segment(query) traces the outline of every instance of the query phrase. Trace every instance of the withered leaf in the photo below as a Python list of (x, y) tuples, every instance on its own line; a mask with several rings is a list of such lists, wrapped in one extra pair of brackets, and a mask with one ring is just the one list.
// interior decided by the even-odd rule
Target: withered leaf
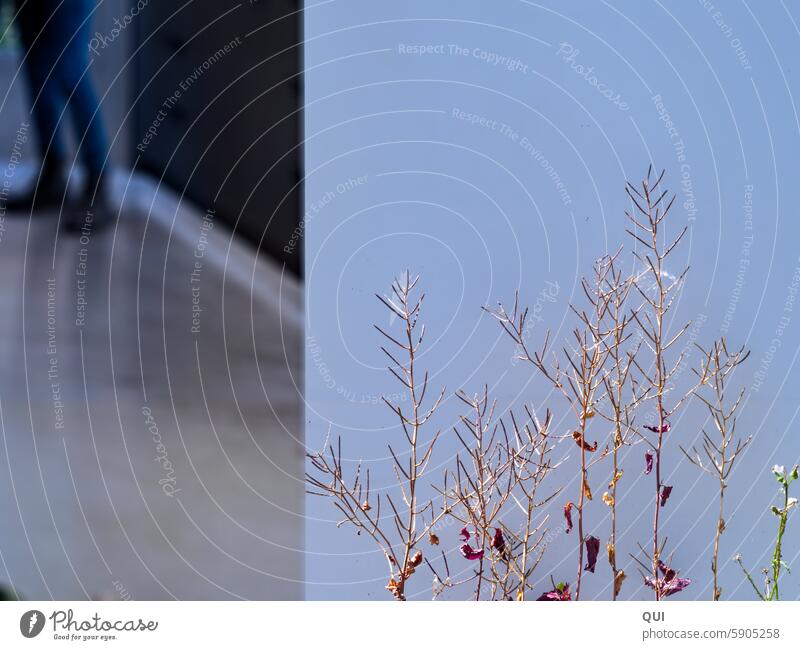
[(498, 553), (503, 554), (505, 550), (506, 546), (505, 539), (502, 532), (501, 528), (496, 528), (495, 533), (493, 537), (490, 541), (490, 548), (494, 548)]
[(615, 576), (614, 581), (614, 593), (615, 597), (619, 595), (623, 583), (627, 576), (623, 570), (619, 570)]
[(564, 507), (564, 516), (566, 524), (565, 532), (568, 534), (573, 528), (573, 524), (572, 519), (571, 512), (574, 505), (572, 502), (567, 502)]
[(463, 557), (468, 560), (473, 561), (482, 559), (484, 555), (483, 549), (473, 549), (470, 544), (465, 543), (459, 549)]
[(587, 562), (584, 569), (594, 574), (600, 546), (600, 539), (594, 536), (588, 536), (585, 540), (586, 551), (587, 555)]
[(393, 597), (398, 600), (403, 600), (403, 584), (402, 579), (399, 583), (392, 577), (389, 582), (385, 588), (390, 591)]
[(577, 445), (587, 451), (592, 452), (596, 452), (598, 445), (597, 440), (592, 444), (586, 441), (582, 434), (577, 430), (573, 432), (572, 436)]
[(660, 502), (661, 508), (665, 506), (671, 494), (673, 487), (666, 485), (662, 489), (660, 495)]

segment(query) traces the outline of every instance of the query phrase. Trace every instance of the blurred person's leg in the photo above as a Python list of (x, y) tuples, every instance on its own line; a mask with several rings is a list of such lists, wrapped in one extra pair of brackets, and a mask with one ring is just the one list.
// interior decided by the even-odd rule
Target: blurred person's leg
[(82, 209), (93, 207), (96, 211), (105, 207), (106, 187), (104, 180), (104, 167), (107, 163), (108, 145), (98, 100), (93, 85), (88, 51), (91, 35), (91, 14), (94, 4), (91, 0), (64, 0), (56, 13), (61, 27), (59, 31), (62, 41), (59, 46), (62, 52), (56, 64), (55, 72), (62, 85), (62, 89), (68, 99), (68, 106), (80, 146), (79, 153), (87, 174), (87, 181), (79, 203)]
[(7, 209), (11, 211), (31, 211), (34, 207), (43, 208), (57, 206), (63, 201), (67, 186), (67, 175), (66, 170), (67, 154), (65, 142), (60, 132), (60, 123), (65, 101), (61, 83), (53, 73), (59, 52), (52, 46), (53, 20), (48, 21), (52, 13), (49, 0), (17, 0), (17, 25), (22, 45), (23, 62), (31, 104), (31, 112), (36, 129), (42, 167), (36, 184), (25, 193), (10, 198)]

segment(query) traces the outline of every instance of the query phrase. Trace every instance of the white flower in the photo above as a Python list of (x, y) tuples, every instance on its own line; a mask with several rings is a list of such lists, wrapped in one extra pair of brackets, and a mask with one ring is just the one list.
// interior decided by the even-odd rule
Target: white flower
[(785, 472), (785, 470), (784, 466), (776, 465), (772, 467), (772, 472), (777, 476), (783, 476)]
[(798, 502), (797, 498), (792, 497), (788, 499), (787, 504), (787, 510), (795, 506), (797, 506)]

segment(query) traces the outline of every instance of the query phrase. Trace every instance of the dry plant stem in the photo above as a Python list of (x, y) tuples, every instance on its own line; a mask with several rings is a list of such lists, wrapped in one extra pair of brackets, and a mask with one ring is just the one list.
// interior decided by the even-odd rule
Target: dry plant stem
[(619, 472), (619, 452), (624, 443), (623, 435), (622, 416), (621, 412), (623, 380), (619, 354), (620, 342), (620, 329), (615, 326), (614, 333), (615, 364), (616, 380), (612, 390), (616, 390), (614, 405), (614, 437), (612, 457), (612, 477), (610, 494), (611, 498), (611, 527), (609, 559), (612, 576), (612, 601), (617, 600), (616, 580), (618, 571), (616, 559), (617, 533), (617, 487)]
[(608, 332), (606, 343), (610, 368), (605, 380), (606, 400), (609, 412), (600, 414), (613, 425), (612, 478), (609, 486), (611, 517), (611, 532), (607, 550), (612, 576), (612, 600), (616, 600), (618, 595), (617, 581), (619, 572), (616, 555), (617, 537), (617, 484), (622, 475), (619, 459), (620, 450), (629, 442), (629, 436), (632, 431), (632, 412), (646, 394), (637, 395), (635, 383), (630, 371), (639, 348), (638, 344), (626, 352), (623, 348), (631, 336), (629, 325), (633, 322), (633, 313), (628, 313), (626, 305), (632, 284), (632, 278), (625, 277), (616, 265), (619, 253), (605, 257), (600, 263), (608, 268), (598, 275), (598, 294), (604, 296), (608, 303), (606, 328)]
[[(549, 331), (540, 351), (530, 353), (524, 335), (528, 310), (520, 311), (517, 296), (511, 315), (501, 305), (497, 311), (488, 310), (499, 322), (521, 351), (519, 358), (530, 363), (564, 396), (576, 417), (577, 425), (572, 437), (580, 448), (580, 468), (577, 504), (578, 560), (575, 587), (575, 600), (580, 600), (584, 563), (584, 512), (586, 500), (590, 498), (588, 471), (593, 464), (605, 456), (605, 452), (599, 454), (590, 461), (587, 456), (587, 443), (588, 421), (593, 417), (598, 390), (604, 383), (603, 368), (608, 354), (604, 339), (607, 335), (602, 326), (608, 304), (608, 296), (600, 295), (585, 278), (581, 284), (593, 308), (590, 313), (571, 307), (585, 327), (573, 329), (574, 348), (570, 349), (564, 347), (561, 352), (567, 366), (562, 369), (558, 354), (553, 354), (552, 362), (546, 361), (549, 345)], [(598, 265), (595, 270), (598, 275), (595, 287), (603, 281), (604, 268)]]
[[(452, 489), (444, 491), (445, 509), (457, 520), (473, 528), (478, 542), (475, 551), (481, 551), (482, 555), (477, 561), (475, 599), (480, 601), (486, 579), (490, 584), (492, 598), (496, 596), (498, 589), (503, 590), (504, 580), (496, 565), (500, 558), (490, 553), (489, 542), (492, 527), (501, 527), (496, 521), (514, 486), (508, 458), (504, 450), (508, 448), (508, 441), (503, 445), (497, 439), (498, 425), (493, 422), (495, 403), (489, 400), (487, 386), (481, 395), (469, 396), (461, 390), (455, 394), (469, 408), (471, 415), (459, 417), (463, 431), (454, 426), (454, 432), (464, 451), (456, 456), (456, 468), (451, 477), (454, 485)], [(461, 516), (454, 508), (454, 504), (460, 507)]]
[(736, 414), (744, 393), (743, 388), (730, 406), (726, 402), (726, 383), (730, 374), (749, 357), (749, 352), (741, 348), (733, 352), (729, 352), (724, 338), (714, 342), (713, 346), (707, 351), (697, 346), (703, 354), (702, 364), (699, 371), (695, 371), (700, 379), (700, 386), (707, 386), (711, 394), (708, 398), (698, 392), (695, 396), (702, 401), (707, 409), (717, 431), (716, 441), (703, 429), (702, 453), (694, 446), (691, 454), (681, 447), (683, 453), (691, 463), (717, 480), (718, 486), (718, 519), (715, 533), (712, 560), (712, 569), (713, 585), (712, 598), (715, 602), (720, 599), (722, 590), (719, 584), (718, 557), (721, 537), (725, 529), (724, 508), (724, 499), (729, 477), (737, 458), (750, 442), (751, 437), (735, 440)]
[[(490, 424), (495, 405), (493, 402), (489, 409), (488, 388), (487, 386), (483, 398), (470, 400), (462, 393), (459, 397), (474, 410), (475, 420), (470, 421), (462, 417), (462, 422), (465, 422), (475, 437), (476, 444), (475, 449), (476, 453), (473, 457), (473, 466), (475, 473), (475, 494), (477, 505), (474, 520), (476, 533), (480, 538), (480, 550), (485, 550), (491, 516), (487, 511), (487, 496), (486, 491), (488, 474), (490, 476), (485, 460), (486, 447), (484, 437)], [(480, 600), (484, 570), (485, 553), (480, 559), (475, 597), (476, 601)], [(488, 446), (490, 450), (493, 442), (489, 441)], [(489, 479), (497, 481), (497, 475)]]
[[(420, 423), (419, 416), (419, 400), (417, 394), (415, 370), (415, 343), (413, 339), (414, 324), (418, 312), (419, 304), (411, 311), (408, 307), (408, 293), (403, 291), (399, 295), (404, 317), (408, 359), (408, 366), (405, 370), (405, 383), (408, 389), (412, 404), (412, 414), (411, 421), (405, 418), (398, 407), (394, 406), (384, 399), (389, 406), (397, 412), (406, 431), (406, 426), (410, 426), (412, 431), (410, 440), (411, 458), (407, 475), (408, 487), (408, 519), (405, 531), (403, 563), (399, 566), (407, 567), (410, 559), (415, 539), (417, 511), (416, 490), (419, 468), (417, 452)], [(402, 383), (404, 378), (400, 377)]]
[[(579, 488), (579, 501), (577, 506), (578, 518), (578, 531), (579, 553), (577, 571), (575, 600), (580, 600), (582, 581), (584, 553), (584, 507), (587, 494), (586, 489), (588, 482), (585, 445), (580, 444), (580, 462), (581, 482)], [(583, 397), (581, 407), (582, 413), (579, 417), (580, 439), (586, 441), (586, 414), (590, 409), (591, 393), (586, 393)], [(581, 348), (581, 376), (585, 377), (584, 370), (588, 365), (588, 356), (584, 338), (584, 344)]]
[[(609, 555), (612, 577), (612, 599), (614, 602), (617, 598), (617, 591), (615, 584), (617, 573), (616, 553), (617, 539), (616, 533), (617, 497), (617, 479), (619, 468), (619, 450), (622, 446), (622, 438), (621, 415), (618, 408), (615, 408), (615, 434), (613, 446), (613, 460), (611, 490), (611, 497), (612, 501), (611, 510), (611, 532), (610, 539), (611, 551)], [(619, 369), (619, 364), (617, 364), (617, 378), (616, 386), (617, 392), (615, 405), (620, 405), (622, 398), (622, 386)], [(618, 349), (619, 344), (615, 337), (614, 345)]]
[[(424, 475), (438, 437), (438, 431), (422, 443), (422, 429), (436, 411), (444, 395), (444, 389), (428, 408), (423, 405), (428, 387), (428, 373), (420, 379), (416, 366), (416, 357), (424, 337), (424, 325), (417, 333), (417, 326), (424, 294), (415, 302), (410, 298), (419, 279), (406, 273), (405, 278), (396, 280), (392, 286), (392, 297), (377, 297), (402, 322), (403, 330), (399, 340), (376, 325), (374, 326), (389, 343), (381, 348), (391, 362), (388, 370), (406, 388), (411, 406), (409, 414), (401, 406), (383, 399), (399, 420), (407, 446), (408, 462), (403, 462), (390, 444), (389, 451), (393, 459), (393, 469), (398, 481), (399, 493), (406, 510), (399, 508), (388, 492), (385, 498), (392, 512), (388, 517), (381, 517), (382, 496), (377, 494), (374, 516), (370, 498), (369, 469), (363, 481), (360, 462), (351, 481), (345, 481), (340, 439), (336, 450), (331, 446), (315, 454), (309, 454), (312, 466), (320, 476), (306, 474), (307, 481), (314, 488), (311, 493), (331, 498), (344, 517), (340, 524), (351, 523), (359, 532), (364, 531), (371, 537), (385, 555), (389, 566), (389, 589), (396, 600), (405, 600), (406, 581), (422, 561), (421, 551), (416, 546), (443, 514), (434, 514), (432, 501), (419, 505), (418, 484)], [(405, 362), (400, 362), (396, 355), (405, 357)], [(430, 521), (425, 523), (426, 513)]]
[[(675, 194), (668, 198), (669, 192), (659, 189), (664, 173), (663, 170), (654, 183), (649, 168), (647, 174), (641, 185), (641, 192), (631, 183), (627, 184), (626, 191), (636, 209), (626, 214), (633, 225), (627, 232), (645, 249), (642, 253), (633, 252), (645, 268), (637, 278), (634, 285), (644, 301), (643, 309), (634, 316), (645, 337), (644, 341), (651, 351), (654, 359), (653, 369), (649, 373), (637, 365), (649, 383), (656, 403), (656, 440), (647, 442), (653, 448), (655, 485), (652, 532), (652, 574), (656, 585), (654, 589), (656, 601), (662, 598), (659, 588), (660, 522), (662, 479), (663, 471), (662, 454), (668, 416), (677, 409), (678, 403), (668, 412), (663, 403), (670, 377), (681, 364), (683, 352), (671, 370), (666, 364), (666, 353), (688, 328), (688, 324), (669, 340), (665, 340), (665, 318), (674, 299), (674, 289), (680, 284), (689, 268), (673, 279), (666, 274), (665, 261), (686, 233), (685, 226), (670, 244), (659, 244), (662, 223), (669, 213), (675, 199)], [(647, 282), (651, 282), (651, 289), (647, 288)]]
[[(543, 498), (538, 496), (542, 483), (554, 467), (550, 459), (553, 446), (547, 432), (551, 419), (550, 412), (541, 426), (526, 406), (527, 420), (519, 423), (513, 412), (509, 412), (509, 426), (501, 418), (497, 425), (492, 420), (496, 404), (490, 400), (485, 387), (482, 394), (470, 396), (460, 390), (456, 395), (469, 409), (469, 415), (460, 416), (460, 426), (453, 428), (463, 450), (457, 455), (454, 469), (446, 472), (444, 489), (445, 511), (470, 532), (470, 544), (475, 546), (473, 552), (482, 552), (474, 576), (476, 601), (488, 594), (493, 599), (522, 600), (533, 585), (533, 575), (546, 547), (546, 516), (535, 523), (535, 512), (554, 498), (558, 491)], [(503, 525), (500, 517), (515, 505), (525, 516), (521, 531), (515, 531)], [(501, 530), (502, 548), (498, 548), (492, 540)]]
[[(417, 531), (417, 519), (426, 509), (419, 510), (417, 502), (417, 484), (426, 467), (438, 436), (438, 431), (433, 437), (426, 451), (420, 455), (419, 446), (420, 429), (430, 418), (438, 407), (444, 394), (444, 389), (430, 408), (423, 414), (423, 402), (428, 386), (428, 375), (426, 371), (419, 385), (415, 366), (416, 356), (424, 338), (425, 330), (424, 324), (417, 338), (416, 330), (424, 293), (412, 306), (410, 296), (418, 281), (418, 276), (412, 279), (407, 271), (404, 283), (397, 281), (393, 284), (392, 291), (396, 302), (391, 299), (377, 296), (381, 302), (401, 320), (404, 326), (405, 342), (400, 342), (376, 325), (376, 329), (391, 343), (403, 350), (407, 357), (407, 364), (401, 364), (385, 347), (381, 348), (395, 367), (388, 368), (407, 390), (411, 404), (411, 418), (407, 416), (399, 405), (393, 404), (384, 398), (382, 399), (398, 417), (409, 445), (410, 457), (407, 470), (390, 447), (395, 464), (395, 471), (404, 477), (407, 488), (403, 492), (403, 499), (408, 511), (405, 526), (402, 531), (403, 547), (402, 560), (398, 583), (400, 596), (404, 597), (404, 583), (408, 576), (407, 568), (411, 566), (412, 553), (420, 537)], [(389, 496), (388, 501), (395, 515), (397, 527), (400, 528), (400, 514)]]
[(505, 423), (501, 421), (506, 439), (512, 438), (508, 453), (514, 478), (515, 489), (510, 496), (524, 516), (524, 523), (520, 536), (509, 532), (515, 547), (515, 552), (510, 555), (509, 570), (517, 580), (516, 589), (508, 589), (506, 593), (518, 600), (524, 600), (527, 592), (532, 586), (532, 577), (542, 558), (547, 545), (544, 541), (547, 533), (545, 526), (547, 515), (538, 524), (534, 524), (535, 511), (556, 497), (560, 489), (541, 499), (536, 495), (549, 472), (557, 466), (552, 464), (550, 458), (553, 448), (548, 434), (553, 415), (547, 410), (544, 422), (540, 423), (529, 408), (525, 407), (528, 418), (521, 427), (513, 412), (509, 412), (512, 436), (507, 433)]
[(379, 524), (381, 519), (380, 497), (374, 516), (368, 511), (372, 510), (363, 508), (361, 498), (363, 494), (369, 494), (369, 471), (366, 472), (366, 492), (361, 481), (361, 465), (357, 466), (352, 486), (344, 481), (344, 476), (341, 447), (341, 439), (339, 439), (336, 450), (332, 445), (328, 445), (320, 452), (308, 455), (314, 469), (324, 476), (330, 476), (331, 483), (326, 483), (311, 474), (306, 474), (306, 481), (316, 489), (307, 491), (314, 495), (333, 497), (335, 506), (345, 517), (340, 523), (349, 522), (359, 531), (365, 531), (375, 542), (386, 556), (391, 574), (399, 563), (391, 541)]
[(722, 591), (718, 581), (718, 563), (720, 539), (723, 532), (725, 524), (724, 517), (724, 496), (725, 484), (721, 480), (719, 484), (718, 516), (718, 520), (715, 534), (712, 561), (712, 572), (713, 576), (712, 595), (712, 600), (719, 601), (721, 596)]
[[(580, 599), (582, 581), (584, 548), (584, 509), (586, 498), (590, 499), (587, 456), (587, 446), (588, 422), (595, 414), (598, 390), (605, 385), (607, 378), (604, 368), (609, 355), (608, 339), (610, 334), (604, 325), (613, 296), (603, 290), (612, 267), (601, 260), (594, 265), (594, 281), (592, 285), (584, 278), (581, 283), (585, 295), (592, 308), (589, 313), (570, 306), (584, 326), (583, 332), (576, 329), (574, 333), (578, 345), (571, 356), (565, 351), (570, 367), (565, 374), (571, 395), (565, 391), (571, 403), (577, 406), (581, 460), (581, 482), (578, 506), (579, 560), (575, 595), (576, 601)], [(604, 457), (607, 448), (593, 461)], [(563, 382), (556, 380), (556, 386), (563, 386)], [(571, 358), (577, 358), (577, 365)]]

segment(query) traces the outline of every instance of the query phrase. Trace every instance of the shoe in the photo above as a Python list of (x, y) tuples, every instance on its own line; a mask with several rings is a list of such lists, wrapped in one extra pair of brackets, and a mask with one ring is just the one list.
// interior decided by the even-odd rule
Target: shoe
[(66, 232), (81, 233), (88, 236), (109, 224), (114, 219), (108, 197), (108, 193), (104, 177), (92, 176), (87, 181), (86, 186), (79, 199), (70, 205), (63, 215), (63, 227)]
[(60, 208), (66, 197), (68, 189), (68, 179), (66, 167), (63, 163), (46, 163), (43, 168), (40, 177), (34, 182), (34, 186), (22, 195), (17, 196), (11, 195), (6, 203), (6, 212), (14, 212), (29, 213), (35, 210), (42, 210)]

